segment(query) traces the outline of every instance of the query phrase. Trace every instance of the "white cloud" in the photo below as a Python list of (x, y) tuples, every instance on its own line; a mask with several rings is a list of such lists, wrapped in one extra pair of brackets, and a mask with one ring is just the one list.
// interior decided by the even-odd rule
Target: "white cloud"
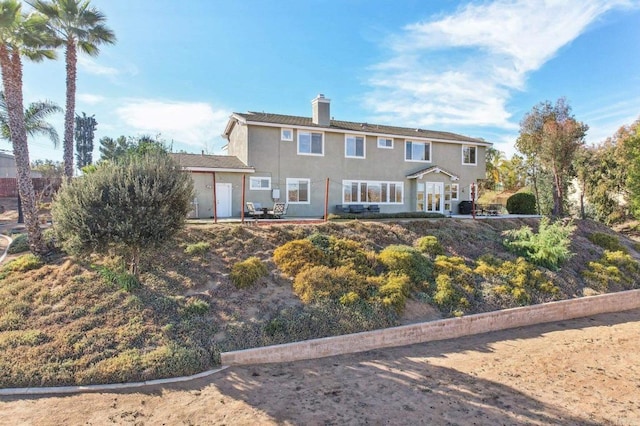
[(81, 93), (77, 94), (76, 99), (81, 102), (89, 105), (93, 105), (101, 103), (105, 101), (105, 97), (100, 95), (93, 94), (87, 93)]
[(116, 109), (117, 116), (128, 126), (140, 133), (155, 135), (160, 133), (163, 139), (176, 141), (187, 145), (201, 147), (220, 138), (221, 129), (226, 125), (230, 112), (223, 109), (214, 109), (210, 104), (201, 102), (180, 102), (142, 99), (126, 101), (125, 105)]
[(584, 0), (580, 2), (568, 2), (557, 0), (548, 0), (542, 2), (497, 0), (489, 3), (468, 4), (451, 15), (408, 25), (388, 41), (391, 51), (390, 59), (371, 68), (373, 75), (369, 80), (372, 90), (365, 99), (366, 104), (379, 119), (426, 127), (434, 125), (492, 126), (511, 131), (517, 127), (507, 109), (507, 104), (513, 91), (523, 90), (528, 74), (538, 69), (562, 48), (580, 35), (599, 16), (612, 8), (628, 4), (622, 0)]
[(120, 73), (118, 69), (98, 64), (97, 62), (90, 58), (85, 55), (79, 54), (78, 57), (78, 67), (83, 70), (91, 74), (97, 75), (112, 76), (118, 75)]

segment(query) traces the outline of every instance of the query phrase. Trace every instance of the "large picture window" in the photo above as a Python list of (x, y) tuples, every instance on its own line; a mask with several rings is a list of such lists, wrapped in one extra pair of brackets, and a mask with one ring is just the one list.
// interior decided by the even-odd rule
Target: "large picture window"
[(324, 153), (323, 133), (311, 132), (298, 131), (298, 154), (309, 155), (323, 155)]
[(345, 135), (345, 157), (358, 158), (365, 158), (365, 137), (363, 136)]
[(430, 162), (431, 160), (431, 145), (429, 142), (425, 142), (405, 141), (405, 161)]
[(343, 204), (356, 203), (391, 204), (403, 204), (403, 182), (363, 181), (357, 181), (343, 180)]
[(270, 190), (271, 188), (271, 178), (269, 177), (252, 177), (254, 176), (250, 177), (250, 190)]
[(477, 147), (475, 146), (463, 146), (462, 149), (462, 163), (466, 165), (476, 165), (477, 163)]
[(286, 178), (287, 194), (287, 202), (291, 204), (310, 204), (310, 179), (298, 178)]

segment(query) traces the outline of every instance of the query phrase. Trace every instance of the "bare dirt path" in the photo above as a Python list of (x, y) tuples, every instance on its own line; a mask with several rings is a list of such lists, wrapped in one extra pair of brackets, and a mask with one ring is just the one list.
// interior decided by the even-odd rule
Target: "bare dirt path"
[(639, 309), (630, 311), (445, 341), (302, 362), (229, 368), (209, 378), (187, 383), (126, 392), (109, 392), (47, 397), (4, 397), (0, 399), (0, 425), (98, 425), (109, 424), (166, 425), (211, 425), (300, 424), (309, 425), (378, 424), (481, 425), (526, 424), (602, 425), (640, 425), (640, 313)]

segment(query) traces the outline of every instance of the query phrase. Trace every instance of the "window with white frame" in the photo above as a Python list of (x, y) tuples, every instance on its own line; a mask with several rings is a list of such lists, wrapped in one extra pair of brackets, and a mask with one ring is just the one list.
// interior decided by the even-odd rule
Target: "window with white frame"
[(391, 149), (393, 149), (393, 140), (394, 139), (390, 138), (379, 137), (377, 141), (377, 144), (378, 148)]
[(475, 146), (466, 146), (466, 145), (462, 147), (462, 163), (465, 165), (476, 165), (477, 163), (477, 147)]
[(298, 154), (309, 155), (324, 155), (324, 148), (323, 133), (316, 132), (298, 131)]
[(287, 196), (287, 202), (291, 204), (310, 204), (310, 179), (302, 178), (286, 178)]
[(293, 141), (293, 129), (289, 128), (282, 128), (281, 131), (281, 140), (284, 141)]
[(459, 184), (455, 183), (445, 184), (444, 191), (444, 208), (445, 212), (452, 212), (452, 201), (458, 200), (459, 195)]
[(427, 162), (431, 161), (431, 142), (425, 142), (405, 141), (405, 161)]
[(356, 203), (391, 204), (403, 204), (403, 182), (361, 181), (343, 180), (343, 204)]
[(365, 136), (345, 135), (345, 157), (354, 158), (365, 158)]
[(271, 188), (271, 178), (269, 177), (257, 177), (251, 176), (250, 179), (250, 190), (270, 190)]

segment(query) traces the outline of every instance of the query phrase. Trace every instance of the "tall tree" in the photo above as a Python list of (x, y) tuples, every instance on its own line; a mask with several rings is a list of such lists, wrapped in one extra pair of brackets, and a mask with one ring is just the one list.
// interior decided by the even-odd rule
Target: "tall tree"
[(554, 105), (549, 101), (543, 102), (533, 108), (524, 118), (520, 124), (520, 134), (516, 143), (517, 149), (530, 159), (534, 158), (543, 170), (551, 174), (553, 181), (553, 214), (559, 216), (564, 215), (564, 204), (566, 200), (566, 188), (573, 173), (572, 166), (573, 157), (577, 149), (584, 144), (584, 137), (588, 129), (587, 125), (576, 120), (571, 114), (571, 108), (564, 98), (559, 98)]
[(37, 61), (47, 58), (53, 59), (56, 53), (45, 48), (47, 41), (43, 30), (46, 23), (46, 18), (39, 14), (22, 15), (21, 3), (15, 0), (1, 0), (0, 5), (0, 66), (4, 91), (6, 99), (7, 116), (14, 156), (16, 161), (18, 190), (22, 202), (29, 244), (31, 251), (37, 254), (42, 254), (47, 251), (38, 222), (35, 194), (31, 177), (22, 88), (23, 84), (22, 75), (22, 56)]
[(76, 87), (77, 73), (77, 50), (93, 56), (99, 55), (99, 45), (115, 43), (116, 37), (112, 30), (105, 26), (106, 17), (97, 9), (91, 6), (89, 0), (55, 0), (49, 1), (37, 0), (34, 4), (34, 8), (49, 18), (49, 25), (56, 37), (57, 45), (64, 45), (66, 66), (66, 97), (64, 135), (63, 145), (64, 151), (65, 175), (69, 178), (73, 176), (73, 149)]
[(93, 143), (94, 133), (98, 124), (94, 116), (87, 116), (83, 111), (82, 116), (76, 115), (75, 131), (77, 166), (80, 169), (86, 166), (92, 164)]
[(129, 142), (125, 136), (121, 136), (116, 139), (106, 136), (99, 140), (100, 145), (99, 149), (101, 157), (100, 160), (103, 161), (112, 161), (124, 155), (127, 151), (129, 147)]

